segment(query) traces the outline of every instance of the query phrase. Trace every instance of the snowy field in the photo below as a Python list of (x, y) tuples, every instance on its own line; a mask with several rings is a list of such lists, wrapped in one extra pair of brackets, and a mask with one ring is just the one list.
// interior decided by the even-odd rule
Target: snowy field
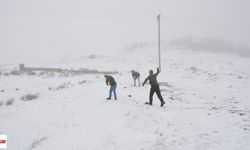
[(71, 74), (37, 72), (33, 74), (18, 74), (18, 64), (8, 65), (0, 65), (0, 134), (8, 134), (8, 150), (130, 150), (250, 150), (250, 59), (237, 56), (232, 54), (218, 53), (212, 53), (188, 50), (172, 50), (162, 52), (162, 71), (158, 77), (163, 97), (166, 102), (164, 108), (160, 107), (160, 102), (154, 94), (153, 106), (143, 104), (148, 100), (150, 85), (146, 83), (145, 87), (133, 87), (133, 81), (130, 72), (133, 68), (141, 73), (141, 82), (147, 77), (149, 68), (156, 71), (157, 63), (157, 54), (154, 54), (153, 49), (145, 49), (141, 48), (133, 51), (127, 51), (111, 56), (94, 55), (76, 58), (64, 58), (59, 62), (24, 64), (28, 66), (74, 68), (72, 69), (87, 68), (102, 71), (118, 71), (119, 73), (113, 75), (118, 84), (117, 90), (118, 100), (107, 101), (109, 87), (105, 83), (103, 74), (85, 74), (81, 75)]

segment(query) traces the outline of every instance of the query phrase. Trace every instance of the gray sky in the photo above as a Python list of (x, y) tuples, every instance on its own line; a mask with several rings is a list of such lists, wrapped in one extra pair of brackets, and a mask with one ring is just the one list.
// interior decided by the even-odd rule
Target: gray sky
[(106, 54), (116, 51), (122, 50), (125, 45), (133, 42), (150, 41), (157, 41), (157, 23), (156, 16), (162, 13), (162, 40), (166, 40), (174, 38), (190, 36), (197, 38), (209, 37), (225, 39), (237, 44), (244, 44), (250, 47), (250, 20), (248, 15), (250, 14), (250, 0), (104, 0), (6, 0), (0, 0), (0, 64), (12, 62), (51, 60), (70, 55), (75, 56), (83, 56), (91, 53)]

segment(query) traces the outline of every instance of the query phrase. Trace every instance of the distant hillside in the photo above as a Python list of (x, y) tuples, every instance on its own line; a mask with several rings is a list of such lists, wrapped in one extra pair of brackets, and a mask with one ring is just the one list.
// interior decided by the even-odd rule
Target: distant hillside
[[(163, 50), (184, 49), (198, 50), (211, 52), (215, 52), (232, 53), (237, 54), (240, 56), (246, 57), (250, 57), (250, 48), (247, 47), (243, 45), (236, 45), (228, 41), (222, 40), (223, 39), (209, 38), (195, 39), (191, 37), (186, 37), (182, 38), (174, 39), (166, 41), (162, 41), (161, 46)], [(156, 47), (157, 46), (156, 43), (150, 42), (135, 42), (127, 46), (125, 46), (125, 49), (131, 51), (135, 50), (138, 48), (152, 47)]]

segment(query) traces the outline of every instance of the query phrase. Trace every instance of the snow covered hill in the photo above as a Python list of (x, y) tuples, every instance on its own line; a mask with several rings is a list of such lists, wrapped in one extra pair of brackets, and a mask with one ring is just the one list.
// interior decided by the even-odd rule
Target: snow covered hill
[(110, 56), (93, 55), (76, 59), (65, 59), (59, 62), (43, 64), (26, 64), (31, 66), (38, 65), (45, 67), (84, 68), (94, 69), (102, 71), (118, 71), (119, 73), (113, 75), (118, 83), (118, 100), (107, 101), (109, 87), (104, 82), (103, 74), (86, 74), (78, 75), (74, 74), (50, 73), (21, 74), (17, 71), (12, 71), (17, 65), (0, 66), (0, 134), (8, 135), (8, 150), (52, 150), (56, 149), (65, 150), (184, 150), (250, 150), (250, 59), (239, 57), (235, 55), (222, 53), (212, 53), (188, 50), (162, 51), (162, 71), (159, 75), (158, 79), (166, 105), (161, 109), (160, 102), (154, 95), (153, 107), (144, 104), (148, 99), (150, 86), (148, 84), (143, 87), (134, 87), (130, 71), (134, 69), (140, 72), (142, 81), (147, 77), (149, 68), (156, 71), (157, 63), (157, 54), (153, 53), (156, 50), (143, 48), (138, 50), (124, 52)]

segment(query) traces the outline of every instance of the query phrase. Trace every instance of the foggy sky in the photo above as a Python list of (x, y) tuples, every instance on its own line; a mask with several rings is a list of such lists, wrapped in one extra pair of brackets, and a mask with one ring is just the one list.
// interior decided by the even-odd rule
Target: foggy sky
[(200, 38), (207, 37), (224, 39), (237, 44), (243, 44), (250, 47), (250, 20), (248, 15), (250, 14), (250, 0), (104, 0), (7, 0), (0, 0), (0, 64), (15, 62), (54, 60), (68, 55), (77, 56), (82, 56), (94, 53), (101, 54), (110, 54), (114, 52), (122, 50), (124, 46), (133, 42), (150, 41), (157, 42), (157, 23), (156, 16), (161, 13), (162, 40), (168, 40), (174, 38), (189, 36)]

